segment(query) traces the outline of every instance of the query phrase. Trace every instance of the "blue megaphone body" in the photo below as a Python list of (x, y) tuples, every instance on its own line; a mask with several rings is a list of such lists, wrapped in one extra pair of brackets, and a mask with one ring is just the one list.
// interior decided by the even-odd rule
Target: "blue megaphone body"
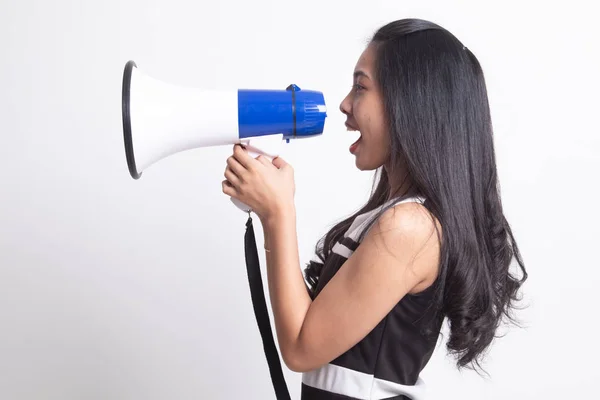
[(323, 133), (326, 114), (326, 108), (323, 94), (317, 91), (307, 90), (303, 91), (297, 85), (292, 84), (285, 90), (256, 90), (238, 89), (238, 126), (240, 139), (281, 133), (285, 139), (309, 137)]

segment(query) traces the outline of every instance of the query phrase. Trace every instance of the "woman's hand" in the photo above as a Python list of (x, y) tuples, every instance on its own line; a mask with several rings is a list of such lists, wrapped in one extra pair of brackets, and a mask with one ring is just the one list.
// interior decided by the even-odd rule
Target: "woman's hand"
[(226, 179), (222, 183), (223, 193), (237, 199), (249, 206), (262, 222), (293, 207), (295, 191), (294, 174), (293, 168), (281, 158), (277, 157), (271, 162), (265, 157), (261, 155), (254, 159), (241, 145), (236, 144), (233, 151), (233, 155), (228, 158), (224, 175)]

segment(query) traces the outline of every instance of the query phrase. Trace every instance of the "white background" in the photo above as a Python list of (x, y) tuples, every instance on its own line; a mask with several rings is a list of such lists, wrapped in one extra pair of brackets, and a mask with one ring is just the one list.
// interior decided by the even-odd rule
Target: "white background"
[[(171, 83), (210, 89), (253, 88), (285, 88), (289, 83), (324, 92), (330, 111), (323, 137), (286, 145), (282, 155), (296, 170), (299, 245), (302, 264), (310, 260), (314, 244), (330, 226), (356, 209), (369, 195), (372, 173), (357, 171), (347, 147), (357, 136), (346, 132), (337, 106), (349, 89), (354, 65), (371, 34), (384, 23), (406, 17), (427, 18), (451, 30), (476, 54), (485, 70), (493, 116), (504, 207), (531, 276), (524, 288), (526, 309), (518, 315), (526, 327), (509, 329), (506, 336), (495, 343), (485, 366), (491, 377), (456, 371), (441, 342), (423, 375), (434, 399), (472, 399), (593, 398), (600, 379), (598, 333), (598, 187), (600, 170), (598, 44), (597, 14), (584, 2), (514, 1), (294, 1), (74, 1), (3, 0), (0, 6), (0, 316), (0, 398), (4, 400), (191, 399), (274, 398), (249, 294), (242, 248), (246, 217), (220, 191), (229, 146), (191, 150), (160, 161), (135, 182), (128, 174), (122, 137), (121, 82), (124, 64), (132, 58), (149, 75)], [(298, 399), (301, 375), (284, 370), (292, 396)], [(257, 223), (258, 247), (262, 246), (262, 229)]]

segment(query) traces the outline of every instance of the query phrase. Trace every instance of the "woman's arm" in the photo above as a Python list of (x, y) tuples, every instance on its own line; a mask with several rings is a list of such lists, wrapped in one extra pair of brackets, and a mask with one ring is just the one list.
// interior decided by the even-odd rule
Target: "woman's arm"
[(278, 340), (284, 362), (291, 370), (299, 372), (311, 370), (331, 361), (365, 337), (405, 295), (420, 285), (433, 282), (437, 273), (439, 246), (433, 220), (425, 208), (415, 203), (405, 203), (386, 211), (373, 226), (356, 250), (324, 288), (313, 302), (308, 295), (299, 262), (296, 226), (296, 214), (293, 205), (275, 212), (268, 220), (262, 221), (265, 238), (268, 283)]
[(274, 214), (268, 221), (262, 221), (266, 253), (267, 274), (270, 300), (273, 311), (275, 326), (283, 360), (290, 369), (295, 370), (295, 357), (294, 353), (298, 343), (298, 337), (312, 301), (307, 291), (305, 282), (300, 268), (296, 227), (296, 213), (293, 204), (287, 209), (283, 209)]

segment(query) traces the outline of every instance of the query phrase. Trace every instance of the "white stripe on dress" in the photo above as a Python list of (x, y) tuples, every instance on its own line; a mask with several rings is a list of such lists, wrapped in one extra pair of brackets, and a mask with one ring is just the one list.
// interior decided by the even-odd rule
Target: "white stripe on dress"
[(375, 209), (357, 216), (347, 231), (345, 232), (344, 237), (357, 241), (362, 232), (376, 215), (379, 211), (392, 203), (397, 202), (394, 205), (394, 207), (400, 204), (411, 202), (415, 202), (423, 204), (424, 198), (418, 196), (414, 196), (399, 201), (396, 199), (392, 199), (380, 206)]
[(353, 253), (354, 252), (344, 245), (339, 243), (340, 242), (336, 242), (331, 251), (341, 256), (348, 258), (353, 254)]
[(363, 400), (378, 400), (401, 395), (405, 395), (414, 400), (421, 400), (425, 399), (425, 382), (420, 377), (414, 386), (404, 385), (376, 378), (372, 375), (331, 364), (327, 364), (310, 372), (303, 373), (301, 382), (314, 388)]

